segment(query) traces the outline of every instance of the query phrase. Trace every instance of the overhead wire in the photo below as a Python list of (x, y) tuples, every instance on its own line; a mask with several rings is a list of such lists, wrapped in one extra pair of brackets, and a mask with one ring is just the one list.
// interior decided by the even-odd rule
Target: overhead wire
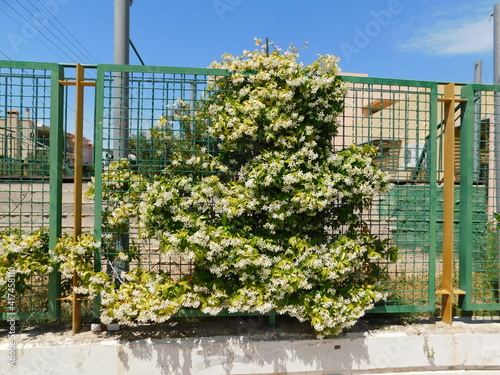
[(136, 48), (131, 39), (129, 39), (129, 43), (136, 55), (139, 60), (144, 67), (145, 64), (137, 49)]
[(0, 49), (0, 53), (7, 58), (7, 59), (12, 61), (12, 59), (2, 51)]
[[(62, 35), (63, 35), (68, 42), (81, 53), (81, 56), (93, 63), (98, 63), (98, 59), (73, 35), (70, 30), (68, 30), (50, 10), (43, 2), (38, 3), (41, 4), (48, 14), (50, 14), (53, 16), (50, 18), (46, 17), (49, 23)], [(31, 5), (40, 12), (43, 11), (34, 4), (31, 0), (27, 0)], [(52, 19), (56, 21), (60, 26), (59, 27), (52, 22)], [(71, 41), (68, 35), (76, 42), (79, 46), (75, 45), (75, 43)], [(64, 33), (60, 28), (61, 27), (64, 29)]]
[[(68, 55), (59, 47), (52, 41), (41, 31), (39, 30), (31, 23), (16, 9), (9, 4), (8, 4), (6, 0), (4, 0), (4, 3), (10, 8), (18, 15), (24, 20), (32, 27), (36, 30), (50, 42), (61, 52), (68, 58), (71, 60), (72, 58)], [(55, 51), (49, 46), (39, 38), (38, 38), (36, 34), (32, 34), (32, 38), (33, 37), (39, 41), (52, 52), (62, 59), (65, 59), (59, 53)], [(2, 8), (0, 8), (6, 15), (10, 17), (22, 28), (26, 27), (20, 23), (17, 19), (13, 18)]]
[[(41, 2), (40, 3), (52, 17), (65, 31), (64, 32), (56, 25), (52, 22), (50, 17), (45, 17), (45, 18), (55, 30), (63, 36), (71, 46), (71, 47), (57, 36), (53, 31), (46, 27), (44, 28), (61, 43), (70, 52), (77, 57), (77, 60), (93, 60), (94, 63), (98, 63), (98, 59), (67, 29), (47, 7), (46, 5)], [(7, 6), (11, 9), (30, 26), (57, 48), (58, 52), (56, 51), (48, 45), (35, 34), (30, 35), (40, 42), (52, 52), (60, 58), (64, 59), (59, 52), (60, 52), (69, 59), (73, 60), (71, 56), (67, 53), (35, 25), (25, 17), (16, 9), (4, 0)], [(26, 26), (22, 24), (13, 17), (7, 13), (4, 9), (0, 8), (7, 16), (15, 21), (21, 28)], [(28, 0), (31, 6), (38, 12), (43, 15), (41, 8), (37, 7), (31, 0)], [(15, 1), (31, 16), (32, 12), (18, 0)], [(79, 47), (66, 36), (69, 35), (82, 47)], [(75, 112), (74, 108), (67, 104), (67, 107), (70, 111)], [(4, 56), (11, 60), (3, 51), (0, 51)], [(84, 119), (85, 122), (93, 126), (87, 119)], [(39, 20), (40, 25), (44, 26)]]
[[(74, 54), (77, 59), (75, 60), (79, 60), (80, 58), (77, 53), (76, 53), (60, 38), (49, 28), (45, 27), (45, 30), (49, 33), (61, 43), (65, 48), (65, 50), (67, 50)], [(32, 14), (32, 12), (24, 5), (19, 1), (21, 0), (16, 0), (16, 1), (22, 8), (28, 12), (28, 14)], [(29, 24), (34, 27), (36, 26), (31, 23)], [(29, 22), (24, 16), (23, 18), (28, 22)], [(62, 47), (58, 47), (61, 51), (62, 51)], [(38, 22), (43, 26), (43, 25), (39, 20)], [(51, 39), (51, 43), (55, 44)], [(69, 58), (70, 56), (64, 52)], [(47, 16), (44, 18), (48, 20)], [(37, 31), (41, 32), (40, 30)]]
[[(38, 28), (25, 17), (16, 9), (9, 4), (4, 0), (7, 6), (10, 8), (30, 26), (46, 39), (59, 50), (57, 52), (35, 34), (30, 35), (37, 40), (49, 50), (60, 58), (64, 60), (65, 58), (58, 52), (62, 52), (71, 62), (72, 57), (69, 55), (60, 47), (46, 35)], [(26, 26), (20, 23), (16, 18), (9, 14), (1, 7), (0, 10), (4, 13), (15, 22), (22, 28)], [(45, 28), (58, 40), (67, 47), (68, 47), (65, 43), (60, 40), (54, 33), (47, 28)], [(72, 112), (76, 113), (75, 109), (73, 108), (67, 103), (67, 108)], [(31, 13), (25, 6), (19, 3), (19, 0), (16, 0), (30, 15)], [(93, 126), (87, 119), (84, 119), (85, 122)], [(2, 54), (11, 60), (3, 51)], [(77, 56), (78, 56), (74, 51), (70, 51)]]
[[(44, 17), (60, 34), (64, 36), (72, 47), (76, 49), (77, 53), (70, 47), (49, 28), (43, 27), (58, 40), (65, 48), (64, 50), (42, 32), (34, 24), (30, 22), (24, 17), (18, 11), (8, 4), (6, 4), (28, 23), (28, 24), (39, 32), (71, 61), (75, 61), (69, 54), (65, 52), (66, 50), (72, 53), (76, 57), (76, 61), (88, 61), (88, 56), (66, 36), (67, 33), (61, 31), (50, 19), (50, 17)], [(40, 39), (33, 35), (38, 40), (51, 51), (61, 58), (64, 59), (60, 54), (55, 51)], [(94, 61), (98, 63), (96, 58), (68, 31), (72, 36), (89, 54)], [(28, 14), (32, 14), (32, 12), (17, 0), (17, 2)], [(35, 10), (43, 16), (42, 12), (40, 12), (40, 8), (36, 7), (30, 0), (28, 0)], [(41, 3), (50, 14), (52, 14), (50, 10), (42, 3)], [(61, 24), (54, 15), (54, 19), (58, 21), (65, 30), (68, 30)], [(37, 20), (41, 26), (44, 26), (40, 20)], [(22, 25), (16, 21), (21, 27), (25, 27)], [(92, 74), (96, 78), (94, 74)]]

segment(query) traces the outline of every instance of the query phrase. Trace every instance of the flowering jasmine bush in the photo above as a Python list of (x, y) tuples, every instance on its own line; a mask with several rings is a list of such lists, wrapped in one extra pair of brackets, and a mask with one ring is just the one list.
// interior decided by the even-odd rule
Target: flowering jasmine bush
[[(125, 160), (112, 161), (102, 177), (104, 185), (102, 192), (102, 200), (108, 202), (106, 209), (103, 214), (103, 220), (109, 232), (118, 233), (128, 232), (129, 219), (136, 217), (137, 211), (137, 205), (140, 199), (141, 193), (145, 190), (146, 182), (141, 176), (131, 170), (130, 161)], [(95, 193), (95, 186), (93, 182), (85, 193), (88, 198), (92, 198)]]
[[(204, 313), (217, 314), (224, 308), (232, 312), (268, 312), (273, 310), (310, 321), (318, 335), (334, 334), (351, 325), (382, 296), (376, 284), (380, 260), (395, 257), (395, 248), (371, 235), (362, 218), (362, 211), (368, 208), (374, 197), (388, 190), (388, 176), (375, 168), (372, 161), (376, 151), (370, 147), (355, 147), (336, 153), (332, 151), (331, 143), (338, 126), (336, 119), (343, 109), (344, 86), (338, 75), (337, 58), (323, 55), (307, 67), (297, 62), (298, 54), (295, 49), (267, 54), (262, 51), (246, 52), (237, 58), (226, 54), (220, 63), (213, 63), (211, 67), (227, 69), (233, 72), (229, 82), (223, 77), (213, 80), (211, 97), (204, 103), (211, 122), (207, 130), (219, 143), (220, 154), (215, 156), (201, 148), (190, 158), (178, 157), (148, 186), (139, 203), (139, 225), (142, 235), (157, 241), (163, 253), (182, 257), (194, 263), (194, 274), (176, 283), (163, 274), (152, 275), (139, 270), (130, 276), (132, 284), (124, 284), (113, 295), (103, 299), (106, 318), (124, 322), (134, 319), (163, 320), (181, 307), (198, 307)], [(188, 169), (212, 171), (201, 179), (182, 172)]]
[(97, 296), (101, 291), (113, 288), (113, 284), (110, 278), (106, 273), (94, 271), (94, 257), (96, 249), (100, 247), (100, 243), (96, 242), (93, 235), (86, 231), (75, 238), (64, 233), (59, 239), (55, 248), (55, 260), (63, 277), (71, 279), (75, 273), (80, 279), (79, 285), (75, 287), (75, 292), (81, 294), (89, 296), (91, 298)]
[(10, 231), (5, 231), (0, 233), (0, 245), (2, 262), (0, 262), (0, 289), (4, 295), (6, 295), (7, 281), (9, 270), (15, 269), (16, 280), (15, 285), (17, 295), (21, 295), (30, 288), (30, 278), (33, 276), (47, 275), (51, 273), (56, 265), (49, 255), (49, 248), (48, 244), (49, 234), (48, 229), (43, 228), (32, 233), (26, 233), (20, 230)]
[(82, 280), (81, 286), (77, 292), (91, 296), (96, 296), (102, 289), (114, 287), (109, 280), (109, 276), (103, 273), (95, 273), (93, 264), (94, 252), (100, 245), (94, 241), (93, 235), (89, 233), (83, 233), (75, 240), (71, 235), (63, 234), (58, 240), (52, 257), (49, 251), (49, 232), (47, 228), (42, 228), (31, 233), (26, 233), (21, 230), (0, 232), (0, 245), (2, 261), (0, 265), (0, 289), (4, 290), (7, 286), (7, 280), (13, 269), (16, 278), (15, 285), (17, 295), (22, 295), (33, 286), (29, 278), (35, 276), (47, 276), (57, 268), (65, 279), (71, 279), (75, 271)]
[[(128, 234), (131, 222), (136, 222), (138, 206), (140, 200), (141, 194), (146, 188), (146, 182), (143, 177), (131, 170), (131, 165), (129, 160), (112, 161), (102, 176), (103, 183), (102, 198), (107, 204), (103, 211), (102, 217), (104, 229), (106, 233), (102, 239), (102, 249), (111, 267), (116, 262), (129, 262), (137, 257), (137, 246), (133, 238), (127, 238), (127, 242), (130, 241), (125, 248), (118, 248), (117, 245), (123, 242), (122, 237)], [(92, 199), (95, 192), (95, 185), (93, 181), (85, 193), (86, 197)]]

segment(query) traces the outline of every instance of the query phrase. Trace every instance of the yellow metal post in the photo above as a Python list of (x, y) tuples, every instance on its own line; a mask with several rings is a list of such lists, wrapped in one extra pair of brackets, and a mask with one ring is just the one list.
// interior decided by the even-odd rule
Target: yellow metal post
[(453, 277), (454, 265), (453, 259), (454, 237), (454, 194), (455, 172), (455, 110), (457, 103), (464, 100), (455, 98), (455, 84), (451, 83), (445, 86), (443, 98), (438, 100), (444, 103), (444, 153), (443, 157), (444, 177), (444, 198), (443, 221), (442, 282), (442, 289), (436, 292), (442, 295), (442, 321), (451, 325), (453, 318), (453, 297), (457, 294), (465, 294), (461, 290), (453, 288)]
[(84, 86), (81, 84), (84, 80), (84, 69), (82, 65), (78, 64), (76, 66), (76, 107), (75, 111), (76, 115), (75, 122), (75, 140), (74, 175), (74, 234), (75, 238), (81, 234), (82, 218), (81, 219), (82, 209), (82, 193), (83, 153), (83, 126)]
[[(75, 81), (60, 81), (61, 84), (75, 86), (76, 90), (75, 125), (74, 156), (74, 217), (73, 224), (75, 241), (81, 233), (82, 229), (82, 202), (83, 168), (83, 130), (84, 108), (84, 86), (95, 86), (95, 82), (85, 82), (84, 71), (84, 67), (80, 64), (76, 64), (76, 77)], [(72, 330), (73, 334), (77, 333), (81, 327), (81, 306), (82, 298), (75, 292), (75, 288), (80, 285), (80, 279), (75, 271), (72, 282), (73, 288), (71, 297), (64, 300), (72, 300)]]
[[(74, 175), (74, 237), (76, 241), (81, 232), (82, 222), (82, 186), (83, 182), (82, 178), (83, 172), (83, 125), (84, 87), (82, 84), (84, 81), (84, 69), (82, 65), (76, 63), (76, 97), (75, 120)], [(80, 279), (76, 272), (73, 276), (73, 297), (72, 326), (73, 335), (80, 330), (81, 324), (81, 300), (75, 291), (75, 287), (80, 286)]]

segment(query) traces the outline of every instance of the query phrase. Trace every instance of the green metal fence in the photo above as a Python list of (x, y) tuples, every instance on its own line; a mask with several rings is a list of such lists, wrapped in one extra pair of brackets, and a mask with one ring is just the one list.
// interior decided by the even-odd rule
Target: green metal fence
[[(437, 104), (438, 83), (380, 79), (362, 77), (344, 77), (349, 89), (339, 134), (333, 141), (334, 147), (339, 150), (354, 144), (372, 144), (379, 148), (380, 154), (375, 162), (390, 174), (394, 186), (388, 195), (379, 197), (372, 210), (366, 213), (366, 219), (379, 237), (391, 237), (399, 248), (401, 257), (397, 264), (387, 264), (387, 279), (381, 280), (388, 294), (388, 300), (373, 310), (393, 312), (430, 311), (435, 310), (436, 268), (436, 251), (439, 245), (437, 235), (438, 223), (442, 223), (438, 210), (438, 197), (442, 190), (437, 183), (438, 128), (437, 124), (438, 110)], [(224, 71), (193, 70), (166, 68), (100, 66), (98, 72), (97, 114), (98, 122), (97, 135), (102, 135), (102, 139), (96, 139), (96, 155), (104, 155), (103, 163), (96, 164), (96, 176), (100, 176), (111, 161), (128, 155), (133, 170), (150, 177), (165, 166), (173, 150), (193, 151), (193, 141), (209, 145), (212, 140), (203, 134), (204, 126), (193, 121), (209, 77), (218, 74), (227, 75)], [(163, 269), (174, 275), (190, 272), (191, 264), (184, 264), (177, 259), (164, 259), (153, 245), (138, 238), (136, 224), (132, 221), (122, 234), (106, 227), (100, 220), (102, 213), (112, 212), (116, 201), (102, 201), (102, 185), (110, 182), (96, 180), (96, 232), (98, 239), (111, 241), (106, 254), (101, 254), (104, 263), (96, 268), (118, 273), (122, 268), (139, 267), (150, 269)], [(115, 260), (118, 253), (128, 246), (135, 246), (140, 254), (135, 260), (124, 265)], [(174, 124), (167, 135), (158, 120), (168, 117)], [(124, 95), (123, 82), (127, 82), (127, 95), (130, 99), (117, 107)], [(130, 187), (130, 181), (113, 181), (116, 186)], [(124, 126), (128, 135), (129, 142), (123, 142)], [(193, 132), (185, 131), (186, 121)]]
[[(370, 211), (365, 213), (367, 222), (371, 225), (372, 231), (382, 238), (390, 237), (399, 248), (400, 258), (396, 264), (386, 264), (387, 276), (381, 281), (388, 296), (387, 300), (374, 308), (373, 312), (415, 312), (434, 311), (436, 307), (436, 288), (440, 282), (443, 218), (443, 170), (442, 166), (443, 142), (442, 109), (437, 101), (443, 88), (438, 83), (430, 82), (345, 76), (344, 80), (349, 88), (345, 101), (346, 106), (338, 135), (333, 141), (334, 148), (339, 150), (354, 144), (370, 144), (378, 147), (379, 155), (375, 160), (381, 168), (390, 174), (393, 186), (389, 194), (379, 197)], [(186, 139), (186, 132), (182, 130), (181, 117), (194, 118), (209, 76), (226, 72), (164, 68), (102, 66), (99, 70), (98, 85), (98, 128), (95, 134), (102, 134), (102, 140), (96, 140), (96, 155), (132, 155), (134, 170), (149, 176), (162, 169), (174, 149), (191, 152), (192, 139)], [(149, 269), (163, 268), (175, 275), (190, 272), (191, 264), (182, 264), (178, 259), (163, 259), (153, 245), (138, 239), (135, 223), (131, 222), (126, 233), (112, 233), (104, 226), (98, 236), (111, 238), (115, 245), (110, 248), (117, 253), (105, 254), (103, 268), (109, 268), (109, 264), (123, 246), (137, 246), (140, 254), (136, 261), (126, 264), (126, 268), (139, 266)], [(472, 279), (482, 272), (468, 269), (472, 254), (465, 255), (463, 233), (458, 224), (459, 212), (469, 209), (466, 204), (456, 206), (455, 244), (457, 251), (461, 245), (462, 272), (468, 272), (469, 278), (462, 277), (461, 285), (467, 282), (469, 292), (466, 298), (472, 298)], [(471, 239), (476, 242), (476, 248), (484, 247), (479, 242), (484, 237), (480, 228), (491, 228), (488, 216), (481, 213), (482, 191), (477, 188), (467, 194), (477, 212), (474, 216)], [(126, 104), (129, 144), (123, 142), (123, 132), (120, 128), (120, 112), (115, 107), (123, 92), (117, 84), (117, 72), (122, 82), (125, 76), (130, 99)], [(178, 115), (169, 142), (155, 128), (160, 118)], [(99, 202), (102, 195), (98, 190), (96, 197), (96, 228), (100, 227), (99, 219), (101, 203), (105, 210), (113, 207), (114, 202)], [(213, 142), (200, 133), (196, 142)], [(466, 123), (468, 117), (458, 114), (456, 119)], [(495, 308), (494, 300), (484, 301), (489, 308)], [(98, 164), (95, 169), (98, 177), (103, 170)], [(498, 271), (498, 263), (487, 266)], [(106, 166), (110, 161), (105, 158), (102, 165)], [(490, 271), (491, 281), (497, 280)], [(461, 188), (457, 183), (457, 198)], [(115, 272), (124, 265), (113, 267)], [(461, 169), (457, 166), (457, 176)]]
[[(0, 232), (20, 231), (31, 233), (42, 228), (49, 228), (48, 245), (53, 249), (61, 227), (61, 149), (61, 92), (59, 82), (62, 71), (59, 64), (27, 63), (0, 61)], [(0, 302), (0, 318), (29, 319), (56, 318), (59, 312), (57, 300), (59, 288), (59, 278), (56, 272), (49, 274), (33, 276), (28, 281), (28, 288), (20, 295), (8, 295), (15, 298), (15, 303), (7, 304), (7, 293), (3, 293)]]
[[(413, 312), (434, 311), (436, 307), (436, 290), (440, 283), (443, 216), (442, 155), (442, 107), (437, 103), (443, 88), (439, 83), (431, 82), (343, 76), (348, 88), (338, 134), (332, 142), (334, 149), (340, 150), (354, 144), (371, 144), (379, 149), (375, 162), (390, 175), (393, 186), (388, 194), (378, 197), (372, 208), (364, 214), (374, 233), (383, 238), (390, 237), (399, 248), (400, 258), (396, 264), (386, 264), (387, 275), (381, 281), (387, 294), (387, 300), (374, 308), (373, 312)], [(187, 159), (199, 145), (211, 150), (215, 141), (208, 136), (204, 116), (199, 116), (210, 80), (229, 75), (225, 70), (99, 65), (97, 69), (96, 109), (94, 151), (95, 177), (94, 227), (96, 238), (104, 244), (96, 255), (96, 270), (106, 270), (119, 278), (120, 271), (140, 267), (147, 270), (163, 270), (175, 277), (191, 272), (192, 265), (175, 258), (163, 256), (154, 243), (140, 238), (135, 218), (120, 227), (108, 225), (102, 218), (113, 211), (122, 195), (131, 189), (130, 173), (110, 175), (105, 173), (114, 161), (126, 158), (131, 172), (150, 180), (168, 164), (174, 151), (181, 151)], [(64, 163), (69, 154), (64, 150), (68, 129), (65, 117), (64, 87), (60, 84), (64, 74), (64, 66), (56, 64), (24, 63), (0, 61), (0, 231), (20, 229), (30, 233), (45, 226), (50, 229), (49, 248), (53, 248), (61, 231), (62, 177), (65, 172)], [(456, 166), (456, 186), (455, 245), (459, 287), (467, 292), (460, 302), (465, 310), (499, 310), (499, 240), (494, 215), (498, 210), (497, 198), (500, 188), (496, 173), (500, 151), (495, 148), (495, 114), (499, 112), (494, 99), (499, 87), (488, 85), (465, 85), (460, 95), (469, 101), (458, 109), (455, 133), (461, 157)], [(19, 319), (57, 317), (59, 312), (58, 296), (60, 284), (57, 274), (37, 276), (31, 280), (32, 288), (16, 298), (17, 311), (7, 311), (4, 296), (0, 307), (1, 318), (6, 319), (11, 312)], [(131, 248), (135, 254), (132, 260), (120, 261), (116, 255)], [(107, 194), (102, 188), (110, 183), (115, 185), (113, 194)]]
[(436, 253), (438, 242), (436, 236), (438, 219), (437, 202), (438, 189), (437, 180), (437, 108), (438, 84), (429, 82), (383, 79), (343, 76), (349, 88), (345, 102), (345, 110), (341, 122), (340, 132), (334, 140), (334, 147), (339, 150), (353, 144), (359, 145), (368, 144), (377, 146), (379, 154), (375, 161), (381, 169), (389, 173), (393, 185), (389, 194), (379, 197), (370, 211), (366, 213), (366, 219), (374, 233), (383, 238), (390, 237), (399, 249), (400, 258), (396, 264), (387, 264), (387, 277), (382, 282), (388, 296), (387, 301), (374, 308), (375, 312), (398, 312), (431, 311), (435, 310), (435, 289)]
[(500, 174), (500, 150), (499, 145), (500, 129), (498, 125), (500, 110), (500, 86), (473, 84), (462, 87), (461, 96), (468, 100), (463, 112), (460, 134), (460, 228), (460, 286), (466, 293), (462, 298), (461, 307), (466, 310), (500, 310), (500, 254), (498, 224), (495, 214), (499, 212)]
[[(103, 214), (106, 216), (116, 208), (117, 198), (123, 193), (127, 193), (132, 183), (130, 174), (103, 175), (117, 159), (128, 160), (131, 170), (147, 181), (152, 181), (156, 173), (160, 173), (170, 162), (174, 151), (181, 152), (188, 159), (198, 145), (211, 150), (215, 143), (206, 130), (206, 120), (200, 120), (199, 112), (203, 110), (203, 101), (207, 94), (207, 83), (218, 76), (227, 76), (228, 72), (224, 70), (120, 66), (110, 65), (100, 65), (98, 69), (97, 88), (97, 122), (95, 146), (96, 159), (102, 157), (102, 162), (96, 163), (95, 196), (95, 238), (103, 243), (102, 253), (97, 255), (96, 269), (102, 269), (117, 275), (123, 270), (139, 267), (146, 270), (165, 270), (173, 277), (179, 277), (190, 273), (192, 265), (180, 259), (162, 255), (153, 242), (139, 238), (137, 224), (133, 218), (125, 227), (117, 228), (102, 220)], [(119, 253), (132, 247), (136, 255), (130, 262), (121, 262), (116, 258)], [(103, 191), (103, 186), (114, 184), (114, 190), (112, 196)]]

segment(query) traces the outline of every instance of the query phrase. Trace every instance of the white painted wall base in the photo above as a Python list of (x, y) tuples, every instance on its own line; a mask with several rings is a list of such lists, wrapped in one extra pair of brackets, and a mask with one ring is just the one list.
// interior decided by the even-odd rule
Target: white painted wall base
[(344, 374), (390, 373), (435, 374), (500, 374), (500, 323), (490, 323), (487, 330), (483, 324), (479, 330), (472, 324), (451, 328), (431, 326), (423, 327), (414, 326), (362, 333), (349, 333), (340, 338), (317, 340), (312, 339), (298, 340), (254, 339), (236, 336), (222, 336), (191, 338), (176, 338), (156, 340), (149, 339), (125, 342), (112, 337), (101, 338), (90, 332), (82, 336), (63, 336), (57, 342), (53, 336), (50, 340), (39, 338), (22, 338), (17, 347), (15, 367), (9, 367), (7, 362), (8, 342), (5, 337), (0, 343), (0, 374), (24, 375), (29, 374), (71, 375), (76, 374), (109, 375), (116, 374), (137, 375), (160, 374), (176, 375), (193, 374)]

